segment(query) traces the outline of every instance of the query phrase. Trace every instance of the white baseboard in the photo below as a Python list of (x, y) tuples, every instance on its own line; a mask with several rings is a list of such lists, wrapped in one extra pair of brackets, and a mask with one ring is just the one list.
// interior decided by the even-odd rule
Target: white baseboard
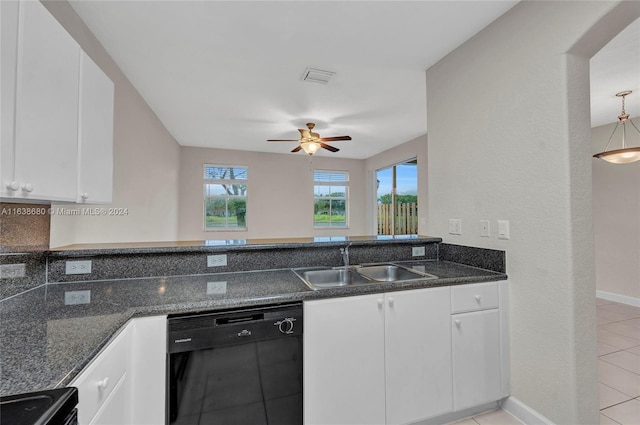
[(510, 397), (504, 399), (501, 405), (502, 409), (508, 412), (526, 425), (554, 425), (553, 422), (521, 401), (511, 395)]
[(607, 300), (625, 304), (637, 307), (640, 307), (640, 298), (631, 297), (631, 296), (622, 295), (600, 290), (596, 290), (596, 297)]

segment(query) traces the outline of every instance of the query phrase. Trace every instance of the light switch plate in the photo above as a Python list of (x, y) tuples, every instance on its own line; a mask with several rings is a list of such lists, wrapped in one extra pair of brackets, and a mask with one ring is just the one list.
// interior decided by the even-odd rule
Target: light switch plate
[(510, 236), (509, 221), (505, 220), (498, 220), (498, 238), (506, 240), (510, 239)]
[(82, 261), (66, 261), (65, 266), (65, 274), (69, 275), (70, 274), (87, 274), (91, 273), (92, 267), (92, 260), (84, 260)]
[(462, 233), (462, 220), (460, 219), (449, 219), (449, 234), (457, 235), (461, 235)]

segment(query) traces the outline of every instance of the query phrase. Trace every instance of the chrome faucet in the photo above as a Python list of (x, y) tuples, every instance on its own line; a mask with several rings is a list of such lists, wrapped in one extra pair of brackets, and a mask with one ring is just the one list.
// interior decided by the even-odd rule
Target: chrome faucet
[(342, 256), (343, 262), (345, 269), (349, 267), (349, 248), (351, 245), (351, 243), (350, 243), (344, 247), (342, 247), (340, 248), (340, 252)]

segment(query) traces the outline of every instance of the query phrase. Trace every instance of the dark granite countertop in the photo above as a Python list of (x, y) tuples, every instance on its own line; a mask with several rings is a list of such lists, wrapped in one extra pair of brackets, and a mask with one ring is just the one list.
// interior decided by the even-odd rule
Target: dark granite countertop
[(206, 252), (241, 250), (246, 251), (277, 247), (281, 249), (319, 247), (342, 246), (346, 243), (356, 243), (361, 246), (371, 245), (383, 243), (409, 242), (414, 243), (435, 243), (442, 242), (442, 238), (438, 237), (415, 235), (374, 235), (372, 236), (346, 236), (287, 238), (254, 239), (213, 240), (146, 242), (83, 244), (68, 245), (51, 249), (46, 253), (51, 256), (81, 256), (127, 254), (173, 253)]
[[(409, 262), (426, 266), (424, 271), (437, 275), (438, 279), (407, 282), (385, 283), (311, 291), (290, 269), (267, 270), (261, 271), (79, 282), (43, 285), (0, 302), (0, 395), (4, 395), (65, 386), (81, 371), (109, 340), (132, 317), (201, 311), (333, 297), (479, 282), (505, 280), (505, 274), (445, 261), (428, 260)], [(69, 291), (90, 291), (90, 304), (65, 305), (65, 294)]]

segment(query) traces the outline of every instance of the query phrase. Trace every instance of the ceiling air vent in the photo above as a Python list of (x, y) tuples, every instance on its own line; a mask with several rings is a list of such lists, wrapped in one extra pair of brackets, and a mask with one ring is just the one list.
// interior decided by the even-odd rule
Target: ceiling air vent
[(321, 84), (327, 84), (331, 78), (335, 74), (334, 72), (315, 69), (311, 68), (307, 68), (304, 73), (303, 77), (303, 81)]

